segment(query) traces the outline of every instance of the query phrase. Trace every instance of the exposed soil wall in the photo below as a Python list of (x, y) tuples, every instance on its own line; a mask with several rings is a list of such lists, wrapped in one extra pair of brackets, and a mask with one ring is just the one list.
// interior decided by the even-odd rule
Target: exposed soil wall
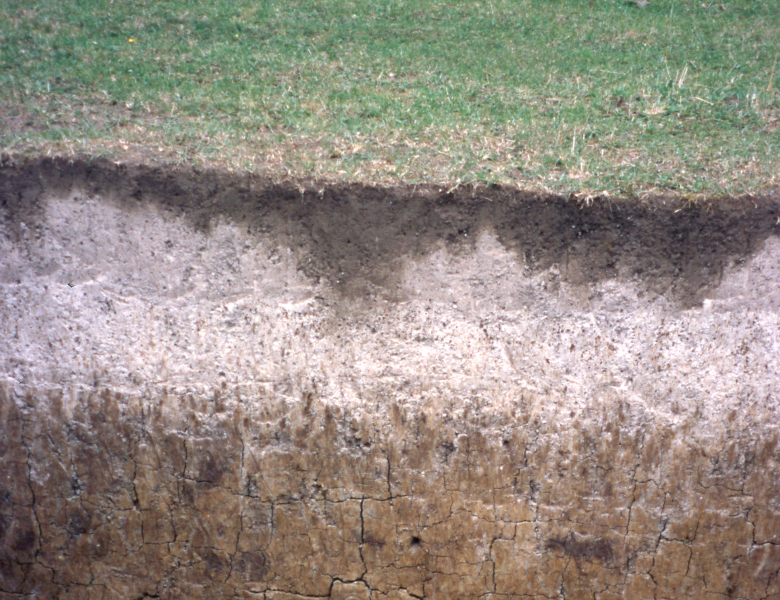
[(252, 176), (43, 160), (0, 167), (0, 598), (254, 598), (263, 600), (426, 598), (590, 598), (780, 598), (780, 198), (721, 199), (695, 205), (662, 198), (643, 203), (601, 201), (585, 207), (562, 197), (537, 197), (502, 189), (375, 188), (276, 184)]

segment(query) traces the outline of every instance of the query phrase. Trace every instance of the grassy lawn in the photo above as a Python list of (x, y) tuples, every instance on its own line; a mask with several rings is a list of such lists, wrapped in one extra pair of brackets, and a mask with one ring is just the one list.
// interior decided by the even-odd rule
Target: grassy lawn
[(479, 182), (508, 184), (527, 189), (633, 196), (664, 192), (691, 195), (765, 191), (780, 184), (780, 3), (774, 0), (728, 0), (715, 4), (698, 0), (652, 0), (647, 7), (618, 0), (488, 0), (472, 2), (424, 0), (211, 0), (0, 0), (0, 151), (18, 154), (74, 154), (269, 171), (273, 176), (350, 180), (379, 184), (429, 182), (450, 185)]

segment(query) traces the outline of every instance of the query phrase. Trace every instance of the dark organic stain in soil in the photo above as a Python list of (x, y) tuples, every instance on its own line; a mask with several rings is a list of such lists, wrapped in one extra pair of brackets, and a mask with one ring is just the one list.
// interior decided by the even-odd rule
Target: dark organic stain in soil
[(581, 559), (605, 563), (614, 560), (614, 552), (611, 545), (605, 540), (601, 538), (577, 538), (574, 533), (570, 533), (564, 540), (552, 539), (548, 540), (546, 548), (550, 550), (562, 550), (566, 555), (576, 559)]
[(668, 292), (683, 306), (698, 305), (712, 287), (717, 285), (725, 268), (754, 254), (768, 236), (779, 234), (780, 196), (711, 199), (693, 204), (678, 198), (661, 197), (643, 200), (597, 200), (587, 207), (568, 197), (535, 194), (495, 186), (487, 188), (463, 187), (451, 192), (435, 186), (409, 186), (384, 189), (356, 184), (320, 186), (315, 182), (274, 183), (257, 174), (242, 175), (182, 168), (120, 165), (102, 160), (43, 159), (7, 160), (0, 164), (0, 215), (9, 230), (21, 235), (20, 222), (34, 225), (46, 193), (100, 196), (130, 210), (145, 210), (153, 206), (170, 215), (183, 216), (193, 228), (207, 232), (215, 220), (227, 218), (294, 251), (301, 271), (314, 280), (325, 279), (348, 297), (366, 297), (379, 288), (390, 289), (407, 258), (422, 257), (444, 244), (455, 252), (468, 251), (483, 231), (490, 231), (531, 272), (560, 264), (562, 280), (579, 285), (615, 277), (631, 277), (655, 293)]

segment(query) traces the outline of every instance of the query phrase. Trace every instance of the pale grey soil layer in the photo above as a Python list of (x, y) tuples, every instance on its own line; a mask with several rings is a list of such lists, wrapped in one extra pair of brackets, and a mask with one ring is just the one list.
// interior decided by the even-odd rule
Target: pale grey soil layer
[(357, 186), (274, 185), (258, 177), (45, 160), (3, 165), (0, 174), (0, 598), (135, 599), (251, 598), (264, 600), (426, 598), (642, 599), (715, 598), (780, 599), (780, 199), (768, 196), (687, 205), (680, 200), (578, 203), (502, 190), (374, 189)]

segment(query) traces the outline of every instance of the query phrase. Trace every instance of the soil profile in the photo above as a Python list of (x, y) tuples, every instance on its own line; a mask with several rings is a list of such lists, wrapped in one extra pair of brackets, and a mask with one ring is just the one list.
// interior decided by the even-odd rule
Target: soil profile
[(4, 158), (0, 171), (0, 599), (35, 598), (457, 599), (780, 598), (780, 195), (690, 202), (666, 196), (640, 201), (598, 199), (590, 203), (503, 188), (375, 187), (307, 182), (276, 183), (257, 175), (82, 160)]

